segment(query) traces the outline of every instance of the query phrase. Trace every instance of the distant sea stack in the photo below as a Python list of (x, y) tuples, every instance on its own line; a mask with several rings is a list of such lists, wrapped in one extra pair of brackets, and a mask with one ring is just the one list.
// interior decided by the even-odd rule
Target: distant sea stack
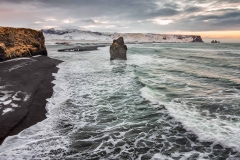
[(123, 37), (119, 37), (117, 40), (113, 40), (113, 42), (111, 46), (110, 47), (110, 60), (120, 59), (121, 60), (127, 60), (126, 51), (127, 53), (127, 47), (124, 43), (124, 41)]
[(32, 29), (20, 28), (0, 27), (0, 61), (1, 61), (18, 57), (28, 57), (36, 55), (47, 55), (47, 51), (44, 42), (45, 44), (45, 39), (43, 34), (41, 31), (37, 31)]
[(214, 40), (212, 40), (211, 43), (220, 43), (220, 41)]

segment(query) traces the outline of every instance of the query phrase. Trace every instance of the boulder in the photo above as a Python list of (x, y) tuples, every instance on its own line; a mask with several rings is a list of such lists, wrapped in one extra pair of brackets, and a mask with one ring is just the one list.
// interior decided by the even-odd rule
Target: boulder
[(42, 32), (41, 31), (37, 31), (32, 29), (20, 28), (0, 27), (0, 61), (18, 57), (25, 57), (37, 55), (47, 55), (47, 51), (45, 45), (45, 40)]
[(113, 40), (113, 42), (111, 46), (110, 47), (110, 60), (120, 59), (121, 60), (127, 60), (126, 51), (127, 53), (127, 47), (124, 43), (124, 41), (123, 37), (119, 37), (117, 40)]

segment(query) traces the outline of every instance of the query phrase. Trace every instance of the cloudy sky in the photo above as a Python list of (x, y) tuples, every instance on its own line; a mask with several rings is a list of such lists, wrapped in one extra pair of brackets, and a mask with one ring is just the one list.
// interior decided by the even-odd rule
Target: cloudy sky
[(199, 34), (205, 39), (211, 39), (215, 38), (220, 40), (229, 41), (240, 41), (240, 0), (177, 0), (179, 1), (173, 0), (0, 0), (0, 26), (23, 27), (38, 29), (53, 28), (63, 29), (67, 28), (78, 29), (82, 29), (94, 31), (115, 32), (132, 32), (179, 34)]

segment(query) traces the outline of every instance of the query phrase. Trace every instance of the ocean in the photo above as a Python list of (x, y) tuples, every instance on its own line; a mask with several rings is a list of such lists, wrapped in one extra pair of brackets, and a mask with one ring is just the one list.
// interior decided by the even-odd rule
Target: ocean
[(127, 61), (118, 60), (110, 61), (109, 47), (100, 47), (99, 50), (88, 52), (56, 52), (63, 47), (55, 45), (48, 45), (47, 49), (50, 57), (65, 61), (60, 64), (58, 73), (54, 74), (54, 92), (47, 104), (47, 119), (23, 131), (16, 136), (8, 137), (0, 147), (0, 159), (74, 159), (87, 160), (124, 159), (128, 160), (133, 159), (145, 160), (149, 159), (156, 160), (219, 159), (240, 160), (240, 44), (174, 43), (158, 43), (154, 44), (128, 44)]

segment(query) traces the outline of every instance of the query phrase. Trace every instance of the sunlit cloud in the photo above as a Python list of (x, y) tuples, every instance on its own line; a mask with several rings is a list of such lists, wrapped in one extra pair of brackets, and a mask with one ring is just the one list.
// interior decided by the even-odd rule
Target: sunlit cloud
[(92, 20), (96, 23), (100, 23), (105, 24), (109, 23), (109, 21), (105, 21), (97, 20)]
[(108, 25), (104, 27), (108, 28), (113, 28), (117, 26), (114, 25)]
[(57, 21), (57, 19), (53, 18), (45, 18), (45, 21), (48, 21), (46, 22), (51, 21)]
[(57, 26), (43, 26), (43, 30), (44, 29), (57, 28), (59, 27)]
[(69, 23), (74, 23), (76, 21), (72, 19), (66, 19), (64, 20), (63, 21), (63, 22), (68, 24)]
[(197, 3), (194, 5), (201, 7), (208, 7), (215, 3), (216, 2), (210, 2), (208, 3)]
[(160, 25), (167, 25), (174, 22), (173, 21), (173, 20), (159, 19), (155, 19), (154, 18), (153, 23)]
[(87, 29), (90, 28), (95, 28), (99, 26), (93, 25), (87, 25), (85, 26), (79, 26)]

